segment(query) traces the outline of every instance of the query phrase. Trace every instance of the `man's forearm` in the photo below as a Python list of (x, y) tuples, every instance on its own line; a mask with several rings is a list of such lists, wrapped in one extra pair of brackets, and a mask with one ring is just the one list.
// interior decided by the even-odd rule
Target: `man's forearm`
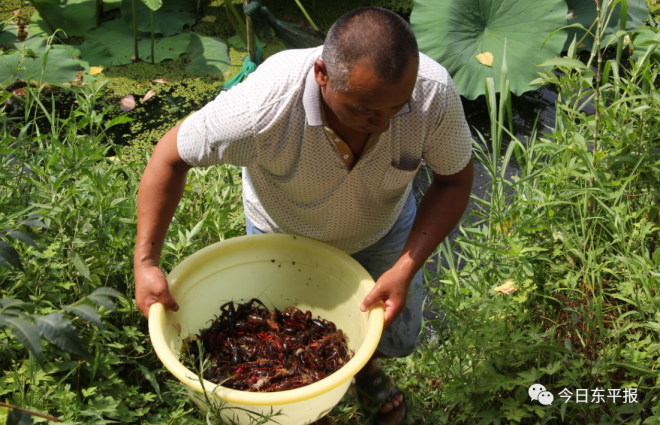
[(137, 232), (134, 259), (134, 264), (158, 265), (167, 230), (181, 198), (185, 187), (187, 172), (190, 167), (182, 162), (176, 151), (176, 135), (178, 131), (178, 126), (165, 135), (156, 148), (144, 172), (138, 189), (137, 204)]
[(463, 214), (469, 201), (471, 191), (473, 168), (471, 160), (468, 165), (454, 177), (435, 176), (433, 181), (427, 190), (419, 205), (416, 217), (401, 256), (395, 267), (401, 267), (411, 277), (420, 269), (442, 241), (451, 231)]
[(140, 184), (137, 199), (137, 232), (134, 262), (142, 264), (148, 263), (158, 265), (166, 233), (182, 194), (186, 179), (184, 174), (183, 179), (179, 176), (167, 179), (173, 183), (165, 185), (162, 180), (158, 181), (146, 171)]

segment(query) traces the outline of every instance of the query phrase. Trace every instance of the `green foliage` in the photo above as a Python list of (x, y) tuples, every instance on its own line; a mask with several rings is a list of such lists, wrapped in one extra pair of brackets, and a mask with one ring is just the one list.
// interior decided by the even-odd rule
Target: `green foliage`
[[(106, 67), (132, 63), (140, 59), (154, 63), (177, 58), (185, 54), (193, 55), (195, 63), (186, 69), (189, 73), (210, 74), (217, 78), (222, 78), (229, 68), (227, 48), (221, 41), (194, 33), (189, 30), (196, 22), (195, 3), (183, 0), (166, 2), (165, 6), (157, 1), (124, 0), (121, 4), (110, 3), (107, 9), (118, 9), (120, 17), (111, 20), (106, 17), (108, 11), (97, 6), (104, 3), (93, 0), (71, 0), (56, 4), (49, 0), (34, 0), (35, 13), (29, 25), (23, 27), (27, 33), (27, 40), (22, 41), (25, 35), (19, 36), (19, 26), (10, 25), (3, 33), (2, 40), (9, 48), (0, 58), (0, 84), (7, 85), (15, 80), (30, 81), (42, 81), (54, 84), (72, 83), (84, 79), (95, 80), (91, 67)], [(214, 48), (199, 49), (200, 44)], [(136, 8), (134, 15), (133, 4)]]
[[(126, 119), (103, 99), (107, 82), (50, 92), (42, 88), (26, 87), (26, 95), (13, 106), (5, 106), (0, 116), (2, 133), (0, 157), (0, 225), (2, 241), (10, 245), (22, 267), (0, 267), (0, 301), (0, 397), (9, 404), (39, 412), (48, 412), (68, 423), (156, 423), (189, 424), (203, 421), (187, 394), (171, 380), (149, 345), (145, 320), (132, 304), (132, 253), (135, 234), (135, 194), (142, 165), (129, 162), (120, 148), (109, 140), (110, 133)], [(191, 253), (222, 238), (235, 236), (243, 232), (239, 168), (217, 168), (191, 172), (186, 193), (164, 251), (165, 266), (170, 267)]]
[[(595, 28), (593, 25), (597, 19), (597, 6), (596, 2), (589, 0), (566, 0), (568, 7), (567, 24), (571, 27), (567, 28), (568, 34), (564, 50), (567, 50), (570, 44), (574, 39), (579, 41), (578, 46), (580, 50), (591, 51), (594, 41)], [(622, 1), (612, 2), (612, 6), (609, 11), (610, 15), (606, 20), (605, 30), (604, 35), (608, 36), (613, 35), (619, 30), (625, 30), (629, 31), (647, 25), (649, 18), (649, 10), (646, 0), (628, 0)], [(622, 8), (626, 8), (625, 19), (621, 19), (621, 14)], [(601, 4), (605, 5), (608, 3), (604, 2)], [(604, 10), (609, 9), (605, 6)]]
[[(567, 57), (547, 62), (559, 72), (541, 73), (539, 83), (552, 85), (558, 94), (556, 124), (521, 141), (511, 135), (511, 102), (506, 89), (508, 69), (484, 86), (492, 123), (489, 138), (479, 136), (474, 154), (492, 180), (487, 195), (473, 198), (474, 211), (459, 229), (460, 237), (439, 247), (441, 262), (425, 271), (428, 284), (428, 316), (420, 348), (409, 358), (386, 361), (386, 367), (407, 394), (411, 424), (549, 423), (652, 424), (658, 417), (657, 375), (660, 320), (658, 316), (658, 162), (654, 142), (659, 132), (658, 62), (653, 52), (660, 40), (651, 38), (632, 61), (608, 61), (597, 51), (588, 58), (577, 55), (578, 45), (571, 44)], [(186, 79), (184, 62), (174, 62), (172, 70), (143, 64), (124, 70), (125, 78), (51, 91), (42, 86), (27, 86), (25, 97), (0, 93), (0, 240), (3, 244), (0, 283), (0, 399), (9, 404), (55, 416), (69, 424), (204, 424), (223, 406), (210, 406), (208, 419), (154, 355), (144, 319), (130, 300), (133, 296), (131, 260), (135, 234), (135, 197), (140, 172), (160, 130), (173, 125), (174, 112), (158, 123), (159, 131), (139, 126), (152, 100), (171, 98), (153, 106), (182, 112), (218, 89), (217, 85)], [(224, 166), (192, 170), (164, 248), (163, 261), (166, 271), (192, 253), (216, 241), (243, 234), (240, 168)], [(636, 389), (637, 403), (564, 403), (557, 395), (563, 389)], [(127, 155), (120, 141), (130, 118), (147, 137), (139, 157)], [(160, 93), (128, 113), (121, 113), (107, 93), (143, 95), (152, 88)], [(330, 414), (337, 423), (353, 424), (363, 420), (350, 394)], [(556, 395), (551, 407), (530, 400), (527, 390), (532, 383), (541, 383)], [(14, 420), (44, 421), (16, 410), (0, 410), (0, 422), (11, 414)], [(306, 2), (305, 8), (316, 15), (319, 11)], [(150, 69), (162, 70), (163, 74), (149, 74)], [(184, 91), (194, 93), (183, 102)], [(511, 293), (499, 287), (506, 282)], [(153, 81), (167, 77), (171, 83)]]
[(55, 84), (61, 84), (69, 82), (75, 78), (76, 72), (80, 69), (79, 62), (76, 57), (80, 52), (75, 48), (70, 46), (53, 44), (51, 38), (33, 38), (23, 42), (14, 42), (15, 50), (3, 52), (0, 58), (0, 85), (6, 85), (16, 80), (29, 81), (49, 82)]
[[(419, 423), (477, 424), (482, 423), (637, 423), (652, 424), (658, 418), (657, 372), (660, 367), (658, 321), (658, 270), (660, 255), (657, 247), (658, 217), (658, 159), (652, 142), (660, 130), (658, 115), (660, 98), (653, 82), (657, 80), (659, 62), (650, 60), (653, 46), (638, 60), (623, 64), (597, 61), (598, 51), (587, 64), (576, 59), (574, 45), (568, 59), (556, 61), (557, 71), (543, 75), (558, 91), (556, 127), (522, 142), (511, 135), (507, 119), (508, 99), (505, 93), (497, 100), (493, 82), (487, 84), (486, 97), (494, 126), (491, 141), (481, 137), (475, 148), (476, 156), (492, 180), (484, 198), (473, 197), (474, 213), (460, 228), (461, 236), (452, 244), (445, 242), (439, 253), (444, 262), (426, 276), (431, 286), (429, 311), (441, 313), (428, 321), (425, 343), (410, 359), (393, 362), (392, 371), (407, 380)], [(566, 403), (558, 396), (564, 388), (575, 394), (577, 389), (636, 391), (636, 401)], [(555, 401), (549, 407), (531, 400), (526, 390), (538, 382), (554, 394)], [(586, 113), (584, 102), (592, 102), (596, 113)]]
[(452, 76), (460, 94), (472, 100), (483, 94), (483, 82), (489, 77), (499, 84), (499, 73), (505, 53), (508, 59), (509, 78), (512, 92), (519, 94), (532, 89), (529, 83), (540, 69), (536, 66), (539, 62), (559, 55), (567, 34), (561, 32), (551, 35), (566, 23), (566, 6), (564, 0), (556, 0), (539, 2), (531, 0), (489, 1), (449, 1), (417, 0), (411, 16), (411, 23), (419, 41), (420, 50), (444, 65)]
[(50, 0), (30, 0), (36, 11), (32, 20), (46, 32), (59, 28), (66, 32), (67, 36), (83, 36), (90, 30), (96, 26), (96, 3), (85, 0), (69, 0), (62, 2), (57, 2)]
[[(15, 217), (7, 216), (3, 217), (4, 223), (11, 226), (0, 230), (0, 267), (10, 268), (12, 267), (21, 269), (23, 268), (20, 256), (14, 247), (8, 242), (14, 241), (14, 243), (18, 242), (27, 244), (36, 247), (36, 243), (27, 228), (46, 228), (46, 225), (41, 221), (38, 216), (31, 216), (24, 220), (16, 221)], [(8, 169), (4, 169), (3, 178), (9, 178), (11, 174)]]
[[(576, 39), (580, 50), (591, 51), (596, 42), (600, 49), (615, 43), (619, 59), (625, 44), (630, 48), (632, 29), (649, 25), (649, 12), (644, 0), (606, 1), (596, 2), (592, 0), (557, 0), (541, 2), (531, 0), (491, 1), (445, 1), (417, 0), (411, 16), (411, 22), (419, 41), (420, 50), (444, 65), (451, 74), (460, 94), (472, 100), (484, 94), (483, 82), (490, 77), (496, 83), (496, 91), (500, 92), (498, 75), (506, 49), (510, 90), (517, 95), (533, 89), (531, 82), (537, 72), (548, 70), (546, 60), (558, 56)], [(594, 40), (596, 33), (600, 39)]]
[[(30, 314), (29, 310), (35, 309), (33, 305), (12, 298), (4, 297), (0, 299), (0, 327), (8, 327), (22, 344), (27, 349), (42, 363), (43, 359), (40, 337), (48, 340), (60, 349), (78, 356), (82, 356), (86, 354), (81, 341), (71, 320), (64, 315), (62, 311), (53, 312), (43, 315)], [(101, 287), (76, 303), (64, 306), (63, 310), (80, 318), (94, 323), (98, 326), (103, 326), (98, 312), (93, 306), (102, 306), (114, 311), (115, 305), (111, 298), (117, 298), (122, 295), (113, 289)]]

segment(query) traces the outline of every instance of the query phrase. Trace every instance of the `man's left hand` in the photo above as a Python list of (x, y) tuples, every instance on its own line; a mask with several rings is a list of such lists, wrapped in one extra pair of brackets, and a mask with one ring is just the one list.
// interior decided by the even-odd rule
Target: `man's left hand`
[(361, 311), (366, 311), (375, 305), (379, 302), (383, 303), (385, 310), (385, 320), (384, 327), (387, 328), (404, 309), (406, 302), (408, 290), (411, 281), (409, 274), (398, 271), (393, 268), (386, 271), (378, 280), (375, 286), (365, 297), (361, 306)]

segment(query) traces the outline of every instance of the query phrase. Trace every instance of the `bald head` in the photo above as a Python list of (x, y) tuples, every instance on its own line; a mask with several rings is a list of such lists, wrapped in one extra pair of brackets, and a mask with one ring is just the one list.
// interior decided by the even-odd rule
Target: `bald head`
[(330, 29), (326, 37), (323, 48), (322, 59), (325, 64), (328, 77), (336, 90), (345, 91), (349, 90), (349, 76), (352, 69), (355, 64), (363, 61), (373, 68), (375, 74), (382, 82), (398, 82), (404, 74), (410, 61), (418, 61), (418, 47), (414, 34), (406, 21), (395, 13), (383, 8), (371, 7), (364, 7), (352, 11), (339, 18)]

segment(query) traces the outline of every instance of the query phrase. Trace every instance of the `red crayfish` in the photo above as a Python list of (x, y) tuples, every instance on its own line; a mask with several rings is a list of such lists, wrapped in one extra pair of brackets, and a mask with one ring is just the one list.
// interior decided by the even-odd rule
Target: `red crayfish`
[(208, 328), (201, 330), (197, 338), (200, 343), (187, 344), (187, 355), (192, 359), (197, 359), (201, 355), (208, 359), (209, 366), (202, 373), (205, 379), (229, 388), (247, 391), (270, 392), (297, 388), (320, 380), (339, 369), (352, 357), (353, 353), (348, 347), (346, 335), (330, 321), (313, 317), (310, 311), (304, 312), (292, 305), (281, 311), (277, 309), (270, 310), (259, 300), (254, 298), (246, 303), (227, 302), (221, 306), (220, 313)]

